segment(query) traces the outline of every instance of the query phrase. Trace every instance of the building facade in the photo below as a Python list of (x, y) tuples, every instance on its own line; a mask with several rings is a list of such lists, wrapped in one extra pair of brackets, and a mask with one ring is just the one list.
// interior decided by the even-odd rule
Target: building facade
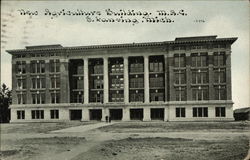
[(137, 120), (148, 121), (152, 120), (175, 121), (206, 121), (233, 120), (233, 106), (231, 90), (231, 46), (238, 38), (217, 38), (217, 36), (201, 36), (199, 37), (183, 37), (177, 38), (173, 41), (142, 43), (101, 45), (70, 47), (64, 47), (60, 45), (32, 46), (28, 46), (24, 49), (12, 50), (7, 50), (12, 56), (12, 94), (13, 99), (11, 107), (11, 122), (36, 122), (80, 120), (84, 121), (95, 120), (99, 120), (104, 121), (106, 116), (110, 116), (114, 120), (120, 120), (124, 121)]

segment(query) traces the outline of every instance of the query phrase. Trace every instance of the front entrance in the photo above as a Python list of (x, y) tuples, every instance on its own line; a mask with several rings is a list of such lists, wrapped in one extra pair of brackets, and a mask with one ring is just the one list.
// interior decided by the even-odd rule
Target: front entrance
[(143, 109), (130, 109), (130, 119), (133, 120), (141, 120), (142, 122), (143, 118)]
[(82, 118), (82, 110), (70, 110), (70, 120), (81, 120)]
[(122, 110), (123, 109), (111, 109), (109, 110), (110, 114), (111, 120), (122, 120), (122, 115), (123, 117)]
[(151, 120), (164, 120), (164, 108), (152, 108), (151, 111)]
[(101, 121), (102, 117), (102, 110), (100, 109), (90, 109), (89, 112), (90, 116), (90, 120), (94, 120)]

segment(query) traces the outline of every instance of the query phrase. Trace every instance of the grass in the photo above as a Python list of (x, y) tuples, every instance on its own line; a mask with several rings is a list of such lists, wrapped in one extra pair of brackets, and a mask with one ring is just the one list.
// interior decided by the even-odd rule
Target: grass
[(202, 160), (240, 160), (244, 159), (248, 150), (248, 137), (238, 137), (234, 139), (230, 140), (225, 140), (225, 139), (213, 141), (211, 140), (199, 140), (180, 138), (166, 138), (158, 137), (156, 138), (128, 138), (116, 141), (112, 140), (104, 143), (97, 147), (93, 148), (88, 152), (78, 156), (74, 159), (83, 160), (89, 159), (102, 160), (113, 160), (117, 159), (122, 160), (130, 159), (141, 160), (181, 160), (179, 159), (191, 160), (195, 159)]
[(225, 130), (236, 131), (250, 131), (250, 122), (131, 122), (121, 122), (123, 123), (119, 123), (109, 126), (107, 126), (99, 128), (100, 131), (107, 132), (114, 132), (118, 133), (129, 132), (176, 132), (197, 131), (221, 131)]
[(1, 124), (1, 134), (14, 133), (47, 133), (51, 131), (56, 130), (72, 127), (83, 125), (86, 125), (95, 123), (97, 122), (85, 122), (75, 121), (71, 121), (69, 122), (51, 123), (31, 123), (13, 124)]

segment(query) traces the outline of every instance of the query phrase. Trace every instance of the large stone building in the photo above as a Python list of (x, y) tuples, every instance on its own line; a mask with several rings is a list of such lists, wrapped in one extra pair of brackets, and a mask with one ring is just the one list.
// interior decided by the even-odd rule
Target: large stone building
[(64, 47), (60, 45), (32, 46), (28, 46), (24, 49), (12, 50), (7, 50), (8, 53), (12, 54), (12, 73), (13, 103), (11, 106), (11, 122), (63, 121), (76, 120), (88, 121), (91, 120), (100, 120), (104, 121), (106, 116), (110, 116), (114, 120), (120, 120), (124, 121), (137, 120), (148, 121), (152, 120), (175, 121), (188, 121), (233, 120), (233, 105), (231, 93), (231, 46), (237, 38), (217, 38), (217, 36), (201, 36), (199, 37), (185, 37), (177, 38), (173, 41), (121, 44), (99, 45), (72, 47)]

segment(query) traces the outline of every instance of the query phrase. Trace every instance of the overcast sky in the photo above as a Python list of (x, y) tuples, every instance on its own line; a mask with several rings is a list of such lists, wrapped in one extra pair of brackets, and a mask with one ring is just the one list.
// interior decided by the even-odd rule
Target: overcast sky
[[(191, 36), (218, 35), (219, 38), (228, 37), (238, 37), (238, 39), (232, 46), (232, 91), (234, 104), (234, 108), (250, 106), (250, 85), (249, 30), (249, 1), (206, 1), (202, 2), (190, 1), (191, 2), (173, 1), (165, 2), (161, 1), (157, 2), (143, 1), (138, 2), (134, 1), (108, 2), (97, 2), (83, 1), (70, 2), (66, 1), (60, 2), (39, 1), (35, 2), (13, 2), (2, 2), (1, 8), (1, 82), (11, 86), (11, 56), (4, 51), (7, 49), (21, 49), (28, 45), (60, 44), (64, 46), (76, 46), (98, 44), (123, 43), (163, 41), (173, 41), (176, 37)], [(101, 11), (102, 17), (105, 17), (105, 10), (110, 9), (113, 11), (119, 11), (119, 9), (151, 12), (152, 16), (156, 16), (157, 10), (176, 10), (174, 11), (184, 10), (187, 16), (171, 16), (170, 18), (176, 22), (172, 23), (161, 23), (155, 24), (141, 23), (133, 25), (130, 23), (89, 23), (84, 16), (61, 16), (53, 18), (44, 15), (46, 9), (53, 11), (70, 10), (74, 11), (78, 9), (85, 11)], [(33, 12), (38, 11), (38, 16), (20, 16), (20, 9), (28, 10)], [(203, 20), (206, 22), (195, 22), (195, 20)], [(136, 18), (141, 21), (142, 18), (137, 16)]]

